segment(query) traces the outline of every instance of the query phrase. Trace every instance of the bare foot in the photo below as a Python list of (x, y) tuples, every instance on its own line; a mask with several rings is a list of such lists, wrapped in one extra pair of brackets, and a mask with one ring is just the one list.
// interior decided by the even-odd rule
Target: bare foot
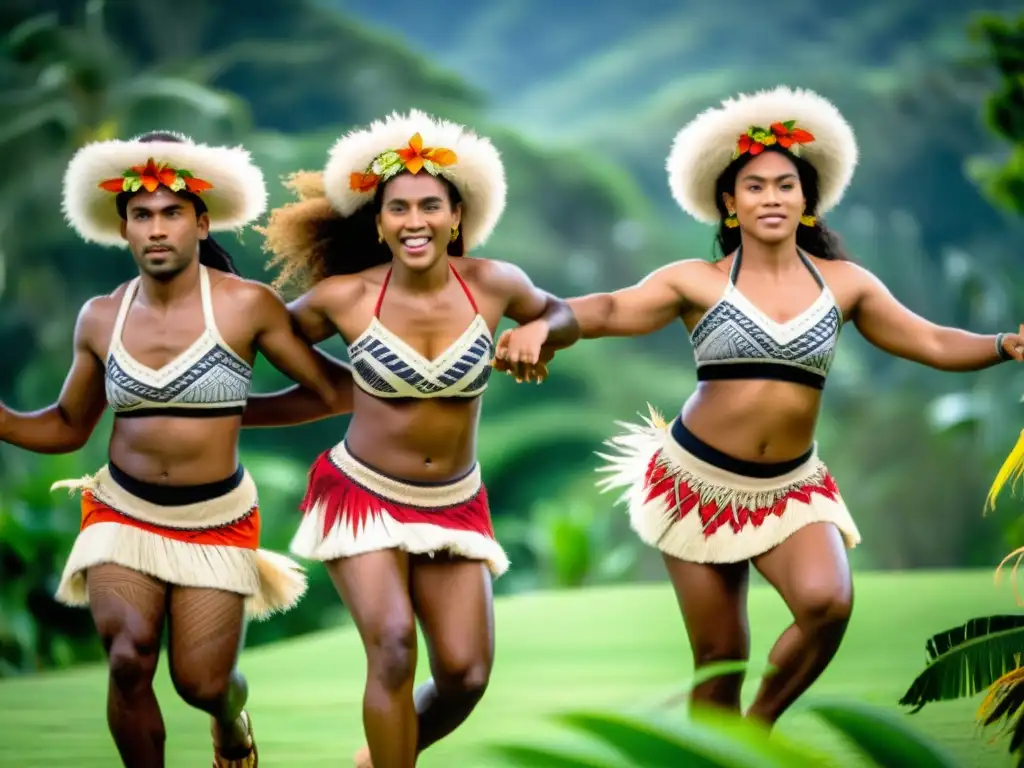
[(355, 768), (373, 768), (370, 756), (370, 752), (368, 746), (364, 746), (356, 752), (353, 758), (353, 761)]

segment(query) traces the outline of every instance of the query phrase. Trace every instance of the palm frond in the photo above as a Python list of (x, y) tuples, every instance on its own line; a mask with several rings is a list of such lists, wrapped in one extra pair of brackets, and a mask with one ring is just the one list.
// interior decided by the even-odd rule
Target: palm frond
[(939, 633), (927, 641), (926, 648), (930, 663), (911, 685), (900, 701), (901, 705), (914, 707), (912, 713), (918, 711), (930, 702), (950, 700), (972, 696), (990, 687), (1002, 676), (1019, 666), (1021, 650), (1024, 645), (1024, 615), (998, 615), (973, 619), (962, 626)]
[(992, 685), (987, 696), (979, 708), (977, 717), (986, 726), (994, 725), (1001, 720), (1005, 722), (996, 737), (1011, 733), (1009, 751), (1018, 758), (1018, 768), (1024, 765), (1024, 668), (1018, 668), (1003, 676)]
[(1011, 486), (1011, 493), (1016, 492), (1016, 486), (1024, 472), (1024, 431), (1022, 431), (1018, 440), (998, 472), (988, 493), (984, 507), (985, 511), (994, 510), (996, 499), (1005, 485), (1009, 482)]
[(1000, 563), (996, 568), (995, 577), (995, 582), (998, 587), (1002, 576), (1002, 570), (1011, 558), (1017, 558), (1011, 571), (1011, 579), (1013, 583), (1015, 597), (1019, 606), (1024, 604), (1024, 600), (1022, 600), (1019, 588), (1019, 582), (1017, 576), (1022, 560), (1024, 560), (1024, 547), (1021, 547), (1008, 554)]

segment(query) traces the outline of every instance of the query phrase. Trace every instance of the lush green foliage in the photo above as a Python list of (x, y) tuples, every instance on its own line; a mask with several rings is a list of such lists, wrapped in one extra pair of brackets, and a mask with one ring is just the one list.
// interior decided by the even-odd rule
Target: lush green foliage
[[(709, 711), (693, 713), (690, 718), (673, 721), (665, 717), (658, 718), (586, 712), (571, 713), (561, 718), (567, 726), (586, 737), (573, 747), (547, 747), (520, 743), (497, 746), (495, 750), (509, 765), (533, 768), (625, 768), (636, 765), (670, 768), (683, 765), (699, 768), (819, 768), (823, 766), (867, 765), (876, 768), (956, 768), (956, 764), (945, 751), (883, 709), (845, 701), (811, 703), (807, 709), (856, 746), (860, 759), (850, 761), (844, 752), (824, 750), (818, 745), (799, 740), (771, 737), (769, 731), (742, 717)], [(596, 757), (595, 742), (610, 749), (614, 757)]]

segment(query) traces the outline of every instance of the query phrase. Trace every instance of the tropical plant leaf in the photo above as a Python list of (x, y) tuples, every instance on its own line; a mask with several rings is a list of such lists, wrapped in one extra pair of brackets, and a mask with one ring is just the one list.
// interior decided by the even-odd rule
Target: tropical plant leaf
[(979, 709), (978, 716), (987, 727), (993, 725), (1004, 719), (1001, 735), (1010, 732), (1009, 752), (1017, 756), (1019, 767), (1024, 765), (1024, 668), (1019, 668), (1004, 676), (995, 682)]
[[(646, 768), (674, 768), (683, 765), (693, 768), (800, 768), (800, 762), (794, 763), (792, 752), (787, 749), (780, 750), (770, 741), (768, 732), (738, 717), (708, 712), (699, 717), (670, 726), (649, 720), (608, 713), (575, 713), (563, 716), (562, 720), (575, 729), (589, 734), (626, 757), (633, 764), (642, 765)], [(742, 733), (746, 738), (737, 738)], [(812, 763), (804, 762), (809, 768)]]
[(163, 99), (176, 102), (194, 109), (203, 115), (216, 118), (234, 117), (240, 112), (245, 112), (246, 108), (243, 101), (236, 96), (182, 78), (153, 76), (141, 74), (120, 84), (117, 90), (117, 96), (129, 102), (140, 100)]
[(726, 714), (714, 708), (705, 707), (692, 710), (691, 717), (696, 723), (703, 723), (715, 728), (733, 740), (745, 744), (761, 754), (769, 754), (787, 768), (826, 768), (843, 764), (842, 755), (823, 753), (818, 746), (797, 740), (778, 731), (770, 732), (756, 721), (740, 716)]
[(872, 706), (852, 702), (820, 701), (808, 705), (807, 709), (824, 720), (848, 739), (879, 768), (958, 768), (954, 760), (936, 745), (927, 740), (889, 713)]
[(627, 768), (624, 764), (598, 759), (581, 751), (575, 752), (565, 747), (542, 747), (518, 745), (498, 744), (489, 747), (488, 751), (500, 757), (505, 764), (525, 768)]
[(661, 710), (673, 708), (687, 702), (691, 691), (704, 683), (721, 676), (740, 674), (745, 674), (749, 669), (749, 661), (733, 660), (727, 661), (714, 662), (696, 669), (690, 680), (676, 692), (661, 702), (655, 709)]
[(1021, 650), (1024, 646), (1024, 615), (997, 615), (973, 619), (962, 626), (939, 633), (927, 641), (926, 649), (930, 662), (923, 672), (915, 679), (900, 701), (901, 705), (914, 707), (911, 713), (919, 711), (929, 702), (951, 700), (972, 696), (990, 687), (997, 679), (1019, 666)]

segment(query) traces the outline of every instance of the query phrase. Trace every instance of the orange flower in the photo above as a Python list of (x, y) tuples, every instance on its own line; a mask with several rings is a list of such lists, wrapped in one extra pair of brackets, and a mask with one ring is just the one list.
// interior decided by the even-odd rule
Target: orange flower
[(374, 190), (379, 181), (379, 177), (372, 173), (366, 173), (354, 172), (350, 174), (350, 188), (357, 192), (368, 192)]
[(789, 150), (793, 145), (812, 143), (816, 138), (806, 130), (794, 128), (795, 121), (791, 121), (771, 123), (768, 132), (762, 128), (754, 126), (739, 137), (736, 148), (735, 157), (748, 153), (752, 156), (758, 155), (764, 151), (766, 146), (777, 143), (783, 148)]
[(99, 183), (98, 187), (112, 193), (119, 193), (123, 191), (137, 191), (142, 188), (151, 193), (162, 185), (174, 191), (186, 190), (191, 193), (196, 194), (214, 188), (210, 182), (193, 176), (189, 171), (182, 169), (174, 169), (165, 163), (157, 164), (151, 157), (146, 164), (133, 166), (125, 171), (121, 177), (106, 180)]
[(184, 177), (184, 179), (187, 191), (194, 194), (198, 194), (202, 192), (213, 188), (213, 185), (205, 180), (190, 176)]
[(417, 132), (410, 140), (408, 146), (396, 151), (406, 168), (411, 174), (416, 174), (424, 167), (424, 161), (429, 161), (438, 166), (447, 166), (456, 162), (457, 158), (453, 151), (442, 148), (424, 148), (421, 135)]
[(787, 150), (795, 144), (805, 144), (813, 142), (815, 138), (811, 133), (805, 130), (793, 128), (793, 121), (786, 123), (775, 123), (770, 126), (772, 131), (777, 138), (779, 145)]
[(170, 168), (165, 164), (157, 165), (151, 157), (144, 166), (133, 166), (131, 170), (137, 173), (143, 187), (149, 192), (153, 192), (162, 184), (169, 187), (174, 183), (178, 175), (176, 171)]

